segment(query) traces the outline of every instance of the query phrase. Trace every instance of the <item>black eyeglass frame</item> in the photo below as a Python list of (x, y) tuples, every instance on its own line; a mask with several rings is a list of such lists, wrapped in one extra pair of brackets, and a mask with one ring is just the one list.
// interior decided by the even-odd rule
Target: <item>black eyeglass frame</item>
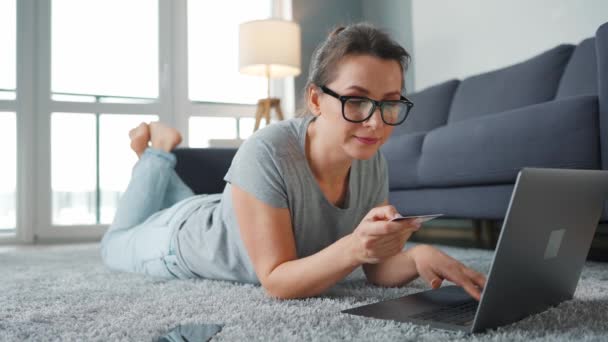
[[(341, 101), (342, 107), (342, 114), (344, 119), (350, 122), (356, 123), (360, 123), (368, 120), (374, 113), (377, 107), (379, 107), (382, 120), (385, 124), (393, 126), (397, 126), (403, 123), (408, 116), (410, 112), (414, 105), (413, 102), (408, 99), (404, 96), (400, 94), (400, 100), (394, 100), (376, 101), (376, 100), (361, 96), (348, 96), (340, 95), (335, 92), (324, 85), (320, 87), (323, 92)], [(366, 118), (359, 120), (352, 120), (346, 117), (344, 110), (345, 104), (349, 99), (354, 99), (367, 100), (372, 103), (372, 107), (370, 110), (370, 112)], [(384, 119), (383, 108), (383, 103), (394, 103), (396, 102), (403, 103), (407, 106), (407, 110), (405, 116), (400, 122), (396, 123), (389, 123)]]

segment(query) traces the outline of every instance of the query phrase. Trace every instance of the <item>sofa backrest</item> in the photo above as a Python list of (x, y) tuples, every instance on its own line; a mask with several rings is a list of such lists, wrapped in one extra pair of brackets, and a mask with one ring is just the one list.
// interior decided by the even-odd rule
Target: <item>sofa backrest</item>
[(177, 160), (175, 167), (175, 171), (184, 183), (196, 194), (211, 194), (223, 192), (226, 183), (223, 179), (230, 166), (233, 159), (238, 149), (236, 148), (177, 148), (172, 151)]
[(557, 91), (556, 99), (580, 95), (598, 95), (598, 84), (597, 63), (595, 38), (589, 38), (582, 41), (575, 49), (566, 67)]
[[(595, 38), (597, 59), (598, 91), (598, 97), (600, 121), (599, 131), (601, 135), (600, 143), (601, 145), (601, 149), (602, 169), (608, 170), (608, 140), (606, 137), (608, 130), (608, 23), (605, 23), (597, 29)], [(606, 211), (608, 214), (608, 205), (606, 205)]]
[(414, 104), (414, 106), (403, 124), (397, 126), (393, 132), (393, 136), (407, 133), (420, 132), (425, 132), (446, 124), (447, 120), (448, 114), (455, 90), (460, 82), (459, 80), (450, 80), (443, 83), (426, 88), (410, 95), (406, 95)]
[(517, 64), (464, 79), (457, 88), (450, 110), (448, 118), (448, 123), (454, 122), (543, 102), (554, 99), (561, 77), (574, 49), (574, 45), (568, 44), (563, 44)]

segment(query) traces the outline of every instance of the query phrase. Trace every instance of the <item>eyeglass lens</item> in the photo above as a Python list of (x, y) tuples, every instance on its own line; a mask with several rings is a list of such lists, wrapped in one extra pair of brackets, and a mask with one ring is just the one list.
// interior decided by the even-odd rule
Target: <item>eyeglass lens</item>
[[(349, 120), (358, 121), (363, 121), (370, 115), (373, 108), (373, 104), (371, 101), (364, 99), (348, 99), (344, 105), (344, 114)], [(399, 102), (384, 102), (382, 108), (382, 114), (385, 121), (390, 124), (395, 124), (400, 122), (407, 115), (408, 107), (405, 103)]]

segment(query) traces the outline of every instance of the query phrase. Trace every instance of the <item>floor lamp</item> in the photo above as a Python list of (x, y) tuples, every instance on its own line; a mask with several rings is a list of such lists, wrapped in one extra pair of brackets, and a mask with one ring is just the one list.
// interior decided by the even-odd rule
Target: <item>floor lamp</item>
[(273, 108), (279, 120), (283, 120), (283, 114), (281, 110), (279, 98), (271, 98), (270, 93), (270, 78), (280, 78), (299, 75), (301, 71), (300, 67), (301, 55), (301, 38), (300, 27), (296, 22), (278, 19), (248, 21), (239, 25), (239, 71), (243, 74), (267, 77), (267, 98), (258, 101), (256, 110), (254, 132), (258, 129), (261, 119), (265, 118), (267, 126), (270, 122), (270, 113)]

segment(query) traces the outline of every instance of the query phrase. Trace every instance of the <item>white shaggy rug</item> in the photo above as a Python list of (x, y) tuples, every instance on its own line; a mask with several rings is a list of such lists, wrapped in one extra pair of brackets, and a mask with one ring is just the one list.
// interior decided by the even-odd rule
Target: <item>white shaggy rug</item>
[[(470, 336), (410, 324), (342, 314), (341, 310), (428, 289), (420, 279), (402, 288), (381, 288), (366, 283), (360, 268), (322, 296), (301, 300), (278, 300), (267, 297), (261, 287), (220, 281), (202, 280), (180, 280), (162, 281), (135, 274), (119, 273), (107, 270), (101, 262), (98, 244), (0, 248), (0, 341), (120, 341), (154, 341), (178, 325), (194, 323), (214, 323), (224, 325), (212, 341), (287, 341), (291, 340), (418, 341), (464, 340), (469, 341), (532, 341), (536, 340), (567, 341), (608, 341), (608, 263), (587, 263), (573, 300), (519, 322), (482, 334)], [(438, 246), (444, 251), (479, 271), (488, 272), (493, 253), (489, 251)]]

